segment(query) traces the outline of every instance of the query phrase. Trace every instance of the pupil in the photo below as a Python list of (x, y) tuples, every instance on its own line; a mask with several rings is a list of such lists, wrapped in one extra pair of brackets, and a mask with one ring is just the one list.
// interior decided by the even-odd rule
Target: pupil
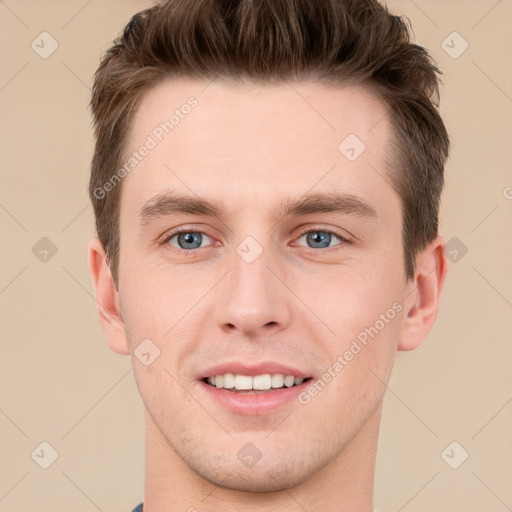
[[(309, 235), (309, 240), (313, 245), (315, 247), (325, 247), (329, 246), (331, 236), (329, 233), (323, 232), (314, 232)], [(315, 244), (320, 244), (318, 245)]]
[[(195, 247), (191, 247), (194, 248), (198, 248), (201, 244), (199, 233), (185, 233), (180, 235), (179, 240), (185, 242), (183, 243), (187, 245), (196, 243), (199, 244)], [(188, 249), (192, 248), (188, 246), (186, 247), (180, 247), (183, 248), (190, 248)], [(182, 246), (181, 242), (179, 245)]]

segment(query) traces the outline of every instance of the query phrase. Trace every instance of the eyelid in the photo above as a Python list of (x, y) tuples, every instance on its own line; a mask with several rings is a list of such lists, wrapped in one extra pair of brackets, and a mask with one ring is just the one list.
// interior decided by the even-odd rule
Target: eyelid
[[(341, 243), (329, 248), (325, 248), (322, 250), (333, 249), (339, 245), (349, 244), (352, 243), (350, 237), (343, 235), (338, 231), (327, 226), (317, 225), (312, 226), (307, 225), (302, 229), (301, 229), (298, 235), (295, 235), (294, 240), (298, 239), (304, 235), (313, 232), (325, 232), (334, 235), (340, 239)], [(215, 239), (197, 227), (181, 226), (181, 227), (173, 229), (165, 233), (161, 238), (160, 245), (168, 244), (171, 239), (180, 234), (185, 232), (198, 233), (204, 235), (213, 240)], [(201, 247), (197, 249), (190, 250), (182, 249), (178, 247), (170, 246), (179, 251), (188, 252), (196, 251), (199, 249), (204, 249), (208, 247)], [(318, 253), (319, 249), (311, 248), (304, 246), (299, 246), (306, 249), (310, 249)]]
[(327, 226), (319, 225), (312, 226), (306, 226), (300, 233), (296, 238), (298, 238), (309, 232), (326, 232), (334, 235), (340, 238), (343, 242), (350, 243), (351, 241), (351, 237), (343, 234), (339, 231), (333, 228)]
[[(180, 226), (180, 227), (172, 229), (164, 233), (159, 239), (159, 245), (164, 245), (168, 243), (171, 239), (178, 235), (182, 233), (198, 233), (204, 235), (213, 240), (214, 238), (206, 233), (205, 231), (198, 228), (199, 227), (185, 226)], [(175, 248), (179, 250), (179, 248)]]

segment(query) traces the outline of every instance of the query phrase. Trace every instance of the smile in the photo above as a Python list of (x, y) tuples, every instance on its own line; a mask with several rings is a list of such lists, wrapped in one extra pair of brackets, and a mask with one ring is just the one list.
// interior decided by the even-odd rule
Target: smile
[(251, 376), (231, 373), (226, 373), (205, 378), (203, 381), (213, 387), (224, 389), (234, 392), (250, 393), (267, 392), (277, 389), (288, 388), (300, 385), (304, 382), (310, 379), (310, 377), (306, 378), (298, 377), (291, 375), (285, 375), (280, 373), (270, 374), (264, 374)]

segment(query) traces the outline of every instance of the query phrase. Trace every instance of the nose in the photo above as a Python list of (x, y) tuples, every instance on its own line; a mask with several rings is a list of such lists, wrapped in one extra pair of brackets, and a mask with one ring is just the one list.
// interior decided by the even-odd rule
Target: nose
[(224, 332), (239, 331), (238, 333), (251, 337), (276, 333), (288, 327), (292, 316), (290, 306), (293, 297), (283, 283), (282, 273), (278, 264), (267, 255), (268, 251), (264, 250), (254, 261), (247, 260), (237, 252), (233, 252), (232, 263), (232, 269), (223, 281), (223, 285), (217, 290), (217, 304), (216, 311), (218, 324)]

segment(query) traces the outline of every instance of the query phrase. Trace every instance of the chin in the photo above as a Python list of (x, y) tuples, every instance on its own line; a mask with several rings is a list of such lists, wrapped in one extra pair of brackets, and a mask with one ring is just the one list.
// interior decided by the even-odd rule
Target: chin
[[(199, 468), (195, 470), (198, 475), (205, 480), (224, 489), (234, 490), (244, 492), (262, 493), (266, 492), (279, 491), (297, 486), (309, 479), (314, 471), (312, 467), (310, 472), (299, 463), (292, 472), (281, 464), (278, 467), (266, 465), (260, 461), (257, 467), (241, 469), (238, 459), (235, 463), (219, 467)], [(300, 471), (297, 466), (302, 466)]]

